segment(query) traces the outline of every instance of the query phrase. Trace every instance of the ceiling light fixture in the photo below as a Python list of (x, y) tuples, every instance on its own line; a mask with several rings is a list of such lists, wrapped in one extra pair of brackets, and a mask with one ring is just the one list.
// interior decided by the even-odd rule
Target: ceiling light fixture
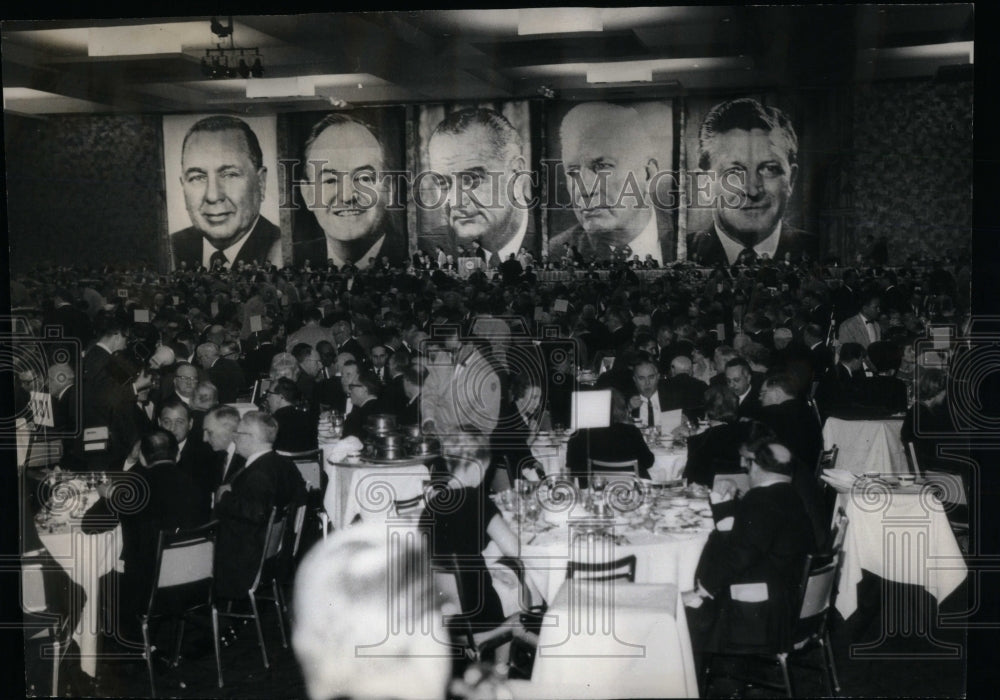
[[(220, 39), (215, 49), (205, 49), (205, 56), (201, 58), (200, 69), (203, 75), (212, 79), (259, 78), (263, 76), (264, 70), (261, 60), (259, 48), (240, 48), (235, 46), (233, 23), (233, 18), (229, 15), (227, 24), (222, 24), (215, 16), (211, 20), (210, 26), (212, 33)], [(227, 36), (229, 40), (229, 46), (223, 46), (223, 41)], [(247, 62), (248, 56), (252, 59), (252, 64)]]
[(603, 32), (604, 26), (600, 8), (528, 8), (517, 10), (518, 16), (518, 35), (523, 36), (527, 35), (592, 32)]
[(588, 83), (616, 83), (639, 82), (652, 82), (652, 66), (650, 62), (623, 62), (619, 63), (595, 64), (588, 65), (586, 74)]

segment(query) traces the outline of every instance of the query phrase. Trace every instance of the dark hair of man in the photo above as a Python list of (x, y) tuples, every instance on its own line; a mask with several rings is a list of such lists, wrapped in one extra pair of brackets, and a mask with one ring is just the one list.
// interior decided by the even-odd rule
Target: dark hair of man
[(769, 368), (771, 361), (771, 351), (765, 346), (759, 343), (753, 343), (745, 347), (744, 354), (747, 360), (764, 366)]
[(840, 349), (840, 362), (845, 363), (856, 360), (860, 360), (864, 358), (866, 354), (865, 348), (859, 343), (848, 342), (843, 344)]
[(303, 314), (303, 320), (307, 323), (311, 321), (317, 323), (322, 320), (323, 314), (321, 310), (315, 307), (309, 307)]
[(313, 350), (313, 346), (304, 342), (295, 344), (290, 353), (295, 357), (296, 361), (300, 363), (307, 359)]
[(187, 418), (190, 419), (191, 413), (189, 406), (177, 397), (164, 402), (160, 408), (160, 414), (167, 410), (182, 411)]
[(881, 373), (894, 371), (900, 368), (903, 356), (903, 351), (897, 344), (889, 341), (877, 341), (870, 344), (867, 350), (868, 357), (877, 372)]
[(824, 341), (825, 335), (819, 325), (815, 323), (810, 323), (803, 327), (803, 338), (810, 338), (814, 340), (814, 342), (819, 341)]
[(727, 422), (732, 422), (736, 420), (738, 414), (739, 400), (735, 393), (726, 386), (710, 386), (704, 394), (706, 416), (710, 419)]
[(774, 445), (781, 444), (774, 442), (769, 442), (757, 448), (754, 452), (754, 461), (763, 469), (768, 472), (789, 476), (793, 474), (793, 458), (786, 462), (779, 461), (774, 449)]
[(405, 371), (405, 369), (409, 367), (411, 363), (410, 353), (404, 349), (401, 348), (390, 355), (387, 362), (391, 372)]
[(745, 371), (747, 375), (752, 375), (752, 371), (747, 360), (741, 357), (736, 357), (726, 362), (725, 369), (727, 370), (733, 367), (742, 367)]
[(378, 380), (372, 373), (364, 372), (357, 378), (356, 383), (363, 385), (370, 396), (378, 397), (380, 386)]
[(147, 466), (164, 462), (175, 462), (178, 452), (178, 445), (174, 435), (168, 431), (158, 428), (150, 431), (140, 439), (140, 451), (146, 462)]
[(98, 339), (108, 338), (118, 333), (125, 335), (128, 333), (128, 324), (111, 312), (101, 310), (95, 318), (94, 325), (95, 334)]
[(263, 165), (263, 154), (257, 136), (247, 123), (235, 117), (222, 115), (204, 118), (195, 123), (186, 133), (182, 146), (182, 152), (191, 136), (196, 133), (215, 133), (227, 131), (238, 131), (243, 134), (247, 147), (249, 157), (255, 169), (259, 170)]
[(422, 366), (409, 366), (404, 369), (402, 374), (404, 381), (421, 388), (429, 373), (426, 367)]
[(481, 108), (470, 108), (451, 113), (439, 123), (432, 134), (431, 139), (437, 134), (454, 135), (461, 135), (474, 125), (479, 125), (485, 128), (487, 135), (487, 140), (494, 157), (506, 161), (511, 157), (520, 153), (522, 149), (522, 140), (520, 135), (510, 122), (501, 114), (493, 110)]
[(269, 390), (270, 393), (275, 393), (280, 395), (287, 401), (292, 404), (297, 404), (301, 399), (301, 393), (295, 382), (286, 377), (280, 377), (277, 381), (272, 384)]
[(937, 368), (925, 368), (920, 373), (918, 388), (918, 400), (925, 401), (934, 397), (947, 387), (947, 375), (941, 370)]
[(787, 156), (789, 165), (796, 165), (798, 144), (796, 133), (789, 119), (782, 110), (774, 107), (765, 107), (759, 102), (751, 98), (741, 98), (727, 101), (715, 106), (704, 118), (699, 133), (699, 168), (706, 171), (711, 169), (711, 141), (718, 135), (734, 129), (750, 131), (754, 129), (759, 129), (769, 132), (777, 130), (783, 133), (789, 145)]

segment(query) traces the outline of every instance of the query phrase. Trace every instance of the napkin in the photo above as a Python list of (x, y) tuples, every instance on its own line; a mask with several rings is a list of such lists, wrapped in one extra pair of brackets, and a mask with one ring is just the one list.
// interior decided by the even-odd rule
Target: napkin
[(365, 447), (357, 437), (351, 436), (340, 440), (325, 448), (326, 458), (326, 462), (342, 462), (346, 460), (349, 455), (360, 453)]

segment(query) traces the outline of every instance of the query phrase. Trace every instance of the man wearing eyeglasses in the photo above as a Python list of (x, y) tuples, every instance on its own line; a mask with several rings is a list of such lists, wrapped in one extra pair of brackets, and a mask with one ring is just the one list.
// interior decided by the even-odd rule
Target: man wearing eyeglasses
[(199, 381), (199, 373), (197, 369), (193, 364), (184, 361), (177, 363), (173, 380), (173, 391), (164, 398), (163, 404), (175, 399), (179, 400), (186, 405), (190, 407), (193, 399), (195, 390)]
[(354, 436), (363, 441), (369, 436), (368, 419), (372, 416), (382, 411), (381, 405), (378, 400), (379, 386), (377, 379), (371, 373), (361, 373), (346, 385), (353, 408), (345, 419), (343, 428), (342, 437)]
[(193, 432), (194, 422), (190, 408), (181, 401), (173, 400), (163, 405), (160, 412), (159, 426), (173, 434), (177, 441), (178, 449), (176, 461), (178, 468), (188, 474), (199, 487), (199, 498), (204, 501), (206, 509), (211, 507), (211, 496), (217, 484), (217, 478), (214, 466), (215, 461), (212, 448), (203, 441), (200, 426), (198, 432)]
[(245, 459), (245, 466), (228, 482), (219, 487), (216, 493), (215, 517), (220, 520), (215, 559), (215, 580), (217, 597), (224, 600), (243, 600), (252, 584), (262, 552), (267, 521), (272, 508), (293, 510), (305, 501), (305, 485), (293, 461), (272, 451), (279, 426), (274, 418), (262, 412), (250, 411), (242, 417), (234, 435), (236, 453)]

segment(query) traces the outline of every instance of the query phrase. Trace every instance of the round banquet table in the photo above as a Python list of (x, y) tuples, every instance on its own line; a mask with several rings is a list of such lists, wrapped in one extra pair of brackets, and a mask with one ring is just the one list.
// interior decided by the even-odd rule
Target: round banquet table
[[(654, 456), (654, 464), (649, 470), (651, 480), (655, 482), (672, 481), (681, 477), (687, 462), (687, 447), (675, 446), (668, 440), (648, 445)], [(531, 446), (532, 453), (542, 466), (547, 476), (564, 473), (566, 469), (566, 447), (569, 435), (560, 436), (543, 432)]]

